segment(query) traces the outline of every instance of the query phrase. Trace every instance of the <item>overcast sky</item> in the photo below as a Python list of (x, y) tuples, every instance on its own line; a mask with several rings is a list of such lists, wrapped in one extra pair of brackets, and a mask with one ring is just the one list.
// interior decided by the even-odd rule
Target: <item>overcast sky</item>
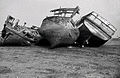
[(16, 18), (20, 19), (20, 24), (24, 24), (22, 23), (27, 22), (27, 26), (31, 26), (33, 25), (40, 26), (42, 21), (45, 17), (50, 15), (50, 12), (48, 12), (52, 9), (59, 8), (60, 6), (63, 7), (74, 7), (79, 6), (80, 8), (80, 15), (82, 16), (92, 11), (95, 11), (105, 18), (117, 28), (117, 32), (115, 33), (114, 37), (120, 36), (120, 0), (0, 0), (0, 30), (2, 30), (3, 26), (5, 20), (8, 15), (11, 15)]

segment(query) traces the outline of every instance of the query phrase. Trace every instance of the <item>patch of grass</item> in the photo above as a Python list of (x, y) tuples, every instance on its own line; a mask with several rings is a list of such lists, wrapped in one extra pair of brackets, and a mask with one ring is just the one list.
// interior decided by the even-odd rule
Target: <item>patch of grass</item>
[(0, 74), (12, 73), (11, 72), (13, 71), (11, 69), (5, 66), (0, 66)]

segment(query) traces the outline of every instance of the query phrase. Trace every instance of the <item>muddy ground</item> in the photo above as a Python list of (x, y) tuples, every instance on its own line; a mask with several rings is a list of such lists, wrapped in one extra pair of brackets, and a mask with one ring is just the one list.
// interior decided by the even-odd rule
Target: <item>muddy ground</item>
[(24, 47), (0, 47), (0, 78), (120, 78), (120, 39), (114, 39), (110, 41), (105, 45), (101, 47), (97, 48), (81, 48), (77, 47), (69, 48), (65, 47), (53, 49), (50, 49), (38, 46)]

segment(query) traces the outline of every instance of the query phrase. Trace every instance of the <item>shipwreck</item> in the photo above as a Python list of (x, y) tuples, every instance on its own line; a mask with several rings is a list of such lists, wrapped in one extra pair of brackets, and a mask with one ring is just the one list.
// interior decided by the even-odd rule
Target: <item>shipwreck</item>
[(38, 30), (41, 36), (43, 36), (44, 39), (49, 42), (49, 43), (52, 49), (53, 48), (59, 46), (63, 46), (70, 45), (74, 44), (74, 43), (77, 39), (79, 36), (79, 32), (78, 27), (77, 29), (74, 20), (73, 22), (73, 17), (77, 14), (79, 14), (79, 8), (78, 6), (74, 8), (62, 8), (51, 10), (50, 12), (54, 13), (55, 14), (51, 16), (47, 16), (43, 21), (41, 26)]
[(19, 25), (19, 19), (15, 19), (14, 17), (10, 16), (8, 16), (5, 22), (4, 27), (1, 33), (1, 38), (0, 36), (1, 42), (0, 41), (1, 44), (0, 45), (8, 45), (6, 46), (10, 45), (14, 46), (18, 45), (27, 46), (25, 45), (30, 45), (38, 43), (38, 42), (41, 37), (37, 30), (39, 28), (35, 26), (29, 27), (25, 26), (26, 24), (25, 22), (24, 25)]
[(54, 12), (54, 15), (52, 16), (46, 17), (43, 21), (40, 29), (38, 30), (41, 35), (48, 41), (49, 41), (52, 47), (54, 47), (58, 45), (66, 45), (68, 44), (73, 45), (71, 44), (76, 45), (82, 47), (98, 47), (104, 44), (109, 40), (111, 39), (114, 34), (116, 30), (116, 28), (104, 18), (94, 11), (84, 16), (78, 20), (73, 20), (73, 17), (77, 14), (79, 14), (79, 10), (80, 10), (78, 6), (75, 8), (61, 8), (52, 10), (49, 12)]
[(97, 13), (93, 11), (93, 12), (90, 13), (82, 17), (82, 19), (78, 20), (76, 24), (79, 29), (80, 34), (76, 42), (80, 45), (82, 46), (97, 47), (101, 46), (102, 45), (106, 42), (111, 39), (114, 34), (116, 30), (116, 28), (104, 18)]
[[(104, 18), (94, 11), (82, 17), (82, 18), (76, 15), (80, 15), (79, 12), (79, 6), (78, 6), (74, 8), (64, 8), (54, 9), (49, 12), (51, 12), (54, 14), (51, 16), (47, 16), (47, 17), (43, 19), (41, 26), (41, 27), (34, 26), (30, 27), (25, 26), (26, 24), (25, 22), (24, 25), (19, 25), (19, 19), (15, 19), (14, 17), (10, 16), (8, 16), (5, 22), (4, 27), (1, 34), (0, 41), (0, 45), (38, 45), (46, 44), (53, 48), (60, 46), (66, 46), (71, 45), (83, 47), (97, 47), (101, 46), (111, 39), (114, 34), (116, 30), (116, 28)], [(77, 16), (79, 19), (76, 20), (73, 18)]]

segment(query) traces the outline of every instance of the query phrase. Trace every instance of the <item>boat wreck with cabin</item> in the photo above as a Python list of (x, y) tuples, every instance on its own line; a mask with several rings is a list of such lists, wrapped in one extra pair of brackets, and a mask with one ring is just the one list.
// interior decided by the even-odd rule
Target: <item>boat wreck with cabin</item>
[(15, 19), (14, 17), (10, 16), (8, 16), (5, 22), (4, 27), (1, 34), (2, 34), (0, 38), (0, 45), (34, 45), (32, 44), (37, 45), (48, 45), (52, 48), (54, 48), (60, 46), (64, 46), (73, 45), (83, 47), (98, 47), (104, 45), (107, 41), (111, 39), (114, 34), (116, 30), (116, 28), (104, 18), (94, 11), (82, 17), (78, 16), (79, 19), (75, 20), (74, 19), (75, 16), (80, 15), (79, 12), (79, 6), (78, 6), (74, 8), (60, 8), (49, 11), (55, 14), (51, 16), (47, 16), (42, 22), (41, 27), (34, 26), (30, 27), (25, 26), (26, 24), (25, 22), (23, 26), (18, 24), (19, 23), (19, 19)]
[(77, 14), (79, 14), (79, 10), (80, 10), (78, 6), (74, 8), (62, 8), (51, 10), (50, 12), (54, 13), (55, 14), (51, 16), (47, 16), (43, 21), (41, 26), (38, 30), (41, 36), (43, 36), (44, 40), (48, 41), (51, 47), (52, 48), (59, 46), (63, 46), (75, 44), (73, 43), (76, 41), (79, 36), (79, 32), (78, 27), (77, 29), (74, 20), (73, 22), (73, 17)]
[(24, 25), (19, 25), (19, 19), (15, 19), (14, 17), (10, 16), (8, 16), (5, 22), (4, 27), (1, 33), (1, 44), (0, 45), (7, 46), (9, 45), (14, 46), (18, 46), (16, 45), (20, 46), (19, 45), (23, 46), (30, 45), (38, 43), (38, 42), (41, 37), (37, 30), (39, 28), (35, 26), (29, 27), (25, 26), (26, 24), (25, 22)]
[(104, 44), (109, 40), (111, 39), (114, 34), (116, 30), (116, 28), (104, 18), (97, 13), (93, 11), (93, 12), (90, 13), (82, 17), (82, 19), (78, 20), (76, 24), (76, 25), (79, 29), (80, 34), (76, 42), (83, 47), (85, 46), (90, 47), (98, 47)]
[(80, 19), (78, 20), (73, 20), (73, 17), (77, 14), (79, 14), (79, 8), (78, 6), (75, 8), (61, 8), (52, 10), (50, 11), (55, 13), (54, 14), (53, 16), (46, 17), (43, 21), (40, 29), (38, 30), (41, 35), (47, 40), (49, 41), (52, 47), (54, 47), (58, 45), (65, 44), (76, 45), (82, 47), (98, 47), (104, 45), (107, 41), (111, 39), (114, 34), (116, 30), (116, 28), (104, 18), (94, 11), (82, 17), (83, 18), (77, 17)]

